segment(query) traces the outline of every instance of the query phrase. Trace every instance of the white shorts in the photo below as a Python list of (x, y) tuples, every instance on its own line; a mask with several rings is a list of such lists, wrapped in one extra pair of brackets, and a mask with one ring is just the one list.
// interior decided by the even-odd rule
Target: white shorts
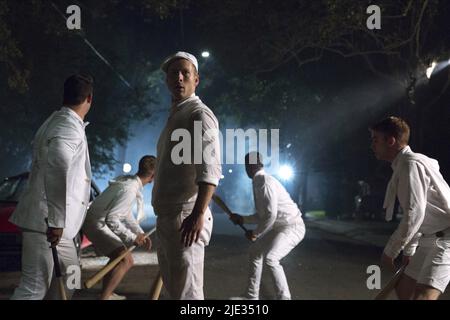
[(83, 232), (93, 244), (97, 255), (104, 256), (108, 256), (115, 250), (119, 248), (124, 248), (125, 246), (121, 239), (105, 224), (104, 226), (94, 223), (85, 223), (83, 226)]
[(443, 294), (450, 280), (450, 239), (448, 236), (445, 238), (438, 238), (434, 237), (426, 238), (422, 238), (416, 251), (405, 271), (405, 274), (414, 279), (420, 284), (428, 285), (442, 292)]

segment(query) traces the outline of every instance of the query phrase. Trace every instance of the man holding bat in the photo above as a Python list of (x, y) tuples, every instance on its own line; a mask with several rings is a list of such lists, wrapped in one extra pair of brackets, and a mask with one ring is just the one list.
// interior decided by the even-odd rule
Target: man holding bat
[(251, 152), (245, 156), (245, 166), (247, 174), (253, 183), (253, 190), (256, 213), (249, 216), (244, 216), (237, 214), (231, 214), (230, 219), (236, 224), (252, 223), (257, 225), (256, 229), (247, 231), (246, 235), (248, 239), (254, 242), (250, 250), (250, 268), (248, 285), (246, 293), (242, 298), (247, 299), (259, 299), (259, 293), (263, 264), (269, 268), (274, 283), (277, 299), (284, 300), (290, 300), (291, 296), (286, 277), (280, 261), (292, 251), (302, 240), (305, 234), (305, 226), (299, 209), (281, 183), (272, 176), (266, 173), (263, 168), (263, 160), (261, 154), (257, 152)]
[[(64, 86), (63, 107), (51, 115), (41, 126), (34, 137), (32, 166), (27, 188), (10, 220), (14, 224), (20, 227), (22, 231), (22, 271), (20, 283), (11, 299), (24, 300), (61, 299), (53, 272), (54, 262), (50, 245), (57, 248), (58, 256), (62, 269), (63, 277), (68, 266), (79, 266), (76, 248), (73, 240), (78, 233), (83, 222), (89, 202), (91, 175), (88, 147), (85, 132), (86, 124), (83, 120), (91, 107), (93, 92), (93, 80), (90, 76), (74, 75), (66, 79)], [(74, 290), (66, 290), (70, 299)]]
[(410, 133), (409, 127), (405, 121), (396, 117), (389, 117), (371, 127), (372, 148), (377, 159), (390, 162), (393, 170), (392, 176), (387, 188), (384, 204), (386, 211), (386, 220), (391, 220), (397, 203), (402, 207), (403, 216), (399, 225), (387, 244), (382, 255), (382, 265), (394, 271), (394, 260), (403, 250), (403, 264), (407, 266), (395, 289), (400, 299), (420, 299), (435, 300), (444, 292), (450, 280), (450, 189), (439, 171), (439, 166), (437, 161), (419, 153), (414, 153), (408, 145)]
[(214, 114), (194, 93), (199, 83), (198, 62), (194, 56), (185, 52), (178, 52), (165, 60), (161, 67), (166, 75), (166, 83), (172, 98), (172, 104), (166, 125), (159, 138), (157, 149), (157, 163), (155, 181), (152, 197), (152, 204), (157, 215), (158, 259), (164, 285), (173, 300), (204, 300), (203, 285), (203, 268), (205, 247), (209, 242), (212, 230), (212, 215), (208, 205), (221, 176), (220, 153), (218, 122)]
[[(108, 188), (103, 191), (94, 201), (90, 207), (83, 226), (83, 231), (92, 242), (98, 255), (104, 255), (110, 257), (110, 262), (125, 252), (129, 246), (134, 245), (141, 246), (148, 250), (152, 247), (150, 238), (145, 236), (143, 231), (132, 214), (133, 204), (137, 204), (138, 217), (143, 216), (143, 197), (142, 192), (145, 185), (153, 181), (156, 161), (155, 156), (145, 156), (140, 159), (138, 173), (134, 175), (121, 176), (110, 182)], [(133, 265), (133, 260), (130, 253), (109, 272), (103, 279), (103, 289), (100, 299), (105, 300), (122, 300), (126, 297), (115, 294), (114, 291), (122, 279)]]

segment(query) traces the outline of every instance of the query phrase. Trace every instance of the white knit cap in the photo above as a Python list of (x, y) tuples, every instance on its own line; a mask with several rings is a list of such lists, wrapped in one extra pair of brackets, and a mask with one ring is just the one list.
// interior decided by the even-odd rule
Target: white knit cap
[(189, 61), (193, 64), (197, 71), (198, 73), (198, 64), (197, 60), (195, 56), (189, 53), (180, 51), (172, 55), (165, 59), (166, 60), (162, 63), (161, 68), (165, 73), (167, 73), (170, 63), (177, 59), (181, 59), (179, 58), (185, 59)]

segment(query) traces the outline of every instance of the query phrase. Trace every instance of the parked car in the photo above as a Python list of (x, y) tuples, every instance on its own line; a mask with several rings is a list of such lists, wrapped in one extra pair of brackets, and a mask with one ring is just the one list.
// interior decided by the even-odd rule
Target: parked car
[[(0, 184), (0, 260), (5, 261), (9, 258), (9, 264), (13, 263), (17, 258), (20, 262), (21, 244), (21, 239), (22, 241), (20, 230), (13, 224), (9, 222), (9, 218), (15, 209), (21, 196), (24, 191), (28, 181), (29, 171), (15, 176), (5, 178)], [(81, 250), (91, 245), (89, 239), (80, 232), (74, 240), (80, 257)], [(91, 183), (91, 188), (90, 201), (93, 201), (101, 192), (93, 180)]]

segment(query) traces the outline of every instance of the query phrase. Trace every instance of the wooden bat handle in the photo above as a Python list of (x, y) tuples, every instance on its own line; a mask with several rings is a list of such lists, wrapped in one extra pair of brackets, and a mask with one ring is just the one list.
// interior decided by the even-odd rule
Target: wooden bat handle
[[(84, 282), (84, 286), (88, 289), (92, 287), (99, 281), (109, 272), (126, 256), (136, 248), (135, 244), (129, 248), (123, 253), (112, 261), (110, 262), (106, 265), (92, 277)], [(153, 228), (152, 230), (145, 234), (145, 238), (148, 238), (151, 234), (155, 232), (156, 228)]]
[(375, 298), (375, 300), (383, 300), (387, 299), (390, 294), (395, 288), (401, 277), (407, 265), (403, 265), (402, 267), (398, 269), (392, 278), (384, 288), (379, 292)]
[(160, 294), (162, 287), (163, 283), (162, 279), (161, 274), (159, 271), (155, 280), (152, 285), (150, 293), (150, 300), (158, 300), (160, 296)]
[[(212, 198), (216, 203), (218, 206), (222, 208), (222, 210), (228, 214), (228, 216), (231, 216), (233, 214), (232, 212), (220, 197), (215, 194), (213, 194)], [(237, 224), (246, 232), (248, 232), (248, 229), (244, 226), (241, 224)]]
[[(67, 300), (66, 290), (65, 289), (64, 282), (64, 278), (62, 277), (58, 254), (57, 249), (56, 247), (51, 247), (53, 261), (54, 263), (54, 269), (56, 278), (57, 278), (59, 290), (61, 297), (62, 300)], [(48, 220), (49, 219), (45, 218), (45, 221), (48, 228)]]

